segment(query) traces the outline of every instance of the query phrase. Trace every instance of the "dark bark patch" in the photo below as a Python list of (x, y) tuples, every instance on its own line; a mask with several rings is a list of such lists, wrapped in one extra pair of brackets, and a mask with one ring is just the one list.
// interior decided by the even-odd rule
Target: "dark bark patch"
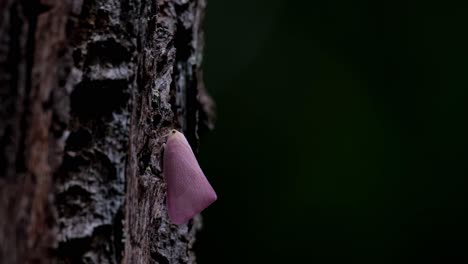
[(174, 47), (175, 45), (176, 51), (176, 61), (182, 62), (186, 62), (190, 56), (192, 56), (194, 50), (191, 44), (191, 42), (193, 39), (191, 28), (188, 28), (188, 29), (184, 27), (183, 23), (179, 22), (177, 25), (175, 36), (174, 38), (175, 42)]
[(122, 63), (130, 61), (132, 54), (128, 49), (121, 44), (117, 42), (113, 37), (108, 39), (94, 42), (88, 45), (88, 56), (89, 60), (88, 64), (92, 65), (93, 64), (102, 64), (109, 63), (113, 65), (118, 65)]
[(81, 128), (76, 131), (72, 132), (68, 138), (66, 145), (66, 150), (76, 151), (85, 148), (90, 147), (92, 142), (92, 135), (87, 129)]
[(108, 115), (122, 107), (126, 104), (129, 99), (129, 95), (126, 91), (127, 87), (127, 82), (122, 80), (96, 80), (92, 81), (89, 80), (79, 83), (71, 95), (71, 107), (72, 111), (77, 117), (86, 119), (95, 118)]

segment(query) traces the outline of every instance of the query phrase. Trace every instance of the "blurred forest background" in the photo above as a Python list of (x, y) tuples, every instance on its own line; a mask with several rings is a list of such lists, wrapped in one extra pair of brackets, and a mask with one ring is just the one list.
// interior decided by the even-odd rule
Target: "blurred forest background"
[(204, 213), (205, 226), (196, 245), (199, 263), (347, 263), (468, 263), (467, 177), (468, 173), (468, 75), (467, 6), (461, 1), (365, 1), (332, 0), (326, 1), (252, 0), (208, 1), (206, 22), (205, 76), (207, 87), (218, 104), (218, 120), (216, 130), (202, 138), (200, 158), (202, 166), (218, 193), (220, 199)]

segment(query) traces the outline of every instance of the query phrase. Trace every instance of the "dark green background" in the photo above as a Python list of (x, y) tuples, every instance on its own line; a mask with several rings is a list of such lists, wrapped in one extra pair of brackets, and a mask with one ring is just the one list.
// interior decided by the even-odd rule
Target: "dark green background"
[(216, 130), (202, 138), (200, 158), (203, 168), (218, 193), (219, 200), (204, 213), (206, 225), (196, 245), (199, 264), (262, 263), (423, 263), (468, 263), (467, 175), (468, 171), (468, 9), (457, 1), (351, 1), (209, 0), (206, 22), (206, 43), (205, 69), (206, 85), (218, 104), (218, 121)]

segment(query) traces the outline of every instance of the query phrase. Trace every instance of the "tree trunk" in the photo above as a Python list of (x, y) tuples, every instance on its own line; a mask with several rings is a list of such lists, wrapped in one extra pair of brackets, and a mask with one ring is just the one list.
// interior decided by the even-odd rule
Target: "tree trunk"
[(165, 181), (162, 175), (163, 136), (171, 128), (182, 130), (195, 150), (200, 128), (211, 127), (213, 103), (204, 92), (201, 71), (203, 37), (201, 26), (205, 4), (202, 0), (0, 0), (0, 263), (196, 263), (192, 248), (197, 230), (201, 227), (201, 218), (197, 217), (186, 225), (176, 226), (169, 222), (165, 205)]

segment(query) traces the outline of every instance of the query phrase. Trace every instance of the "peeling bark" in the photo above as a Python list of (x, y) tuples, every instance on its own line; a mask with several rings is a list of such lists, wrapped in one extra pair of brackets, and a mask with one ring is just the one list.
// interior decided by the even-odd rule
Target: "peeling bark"
[(165, 184), (161, 169), (161, 161), (164, 141), (161, 136), (172, 128), (183, 130), (193, 148), (197, 149), (199, 129), (212, 126), (214, 104), (204, 90), (201, 69), (203, 38), (201, 23), (205, 6), (204, 0), (67, 0), (2, 0), (0, 6), (0, 168), (0, 263), (196, 263), (192, 248), (197, 230), (201, 229), (201, 218), (197, 217), (187, 225), (177, 226), (170, 224), (165, 207)]

